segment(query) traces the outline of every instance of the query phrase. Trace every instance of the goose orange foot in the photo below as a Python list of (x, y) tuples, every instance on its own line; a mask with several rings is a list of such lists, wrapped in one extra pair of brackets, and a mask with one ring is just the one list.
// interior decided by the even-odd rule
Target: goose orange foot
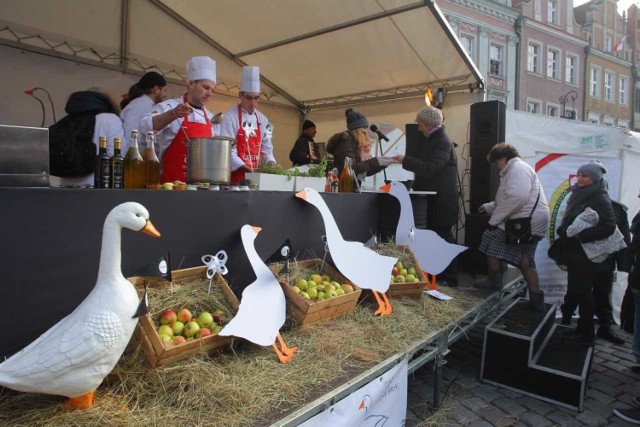
[(85, 394), (74, 398), (69, 398), (65, 405), (66, 408), (74, 410), (83, 409), (87, 409), (93, 406), (94, 391)]
[(382, 293), (382, 298), (379, 293), (375, 291), (371, 291), (379, 304), (379, 308), (375, 311), (374, 315), (378, 316), (382, 316), (391, 314), (393, 310), (389, 301), (385, 293)]
[(272, 346), (281, 363), (286, 363), (290, 362), (293, 358), (295, 353), (298, 349), (298, 346), (288, 347), (284, 341), (280, 333), (277, 334), (277, 339), (282, 349), (278, 348), (275, 342)]

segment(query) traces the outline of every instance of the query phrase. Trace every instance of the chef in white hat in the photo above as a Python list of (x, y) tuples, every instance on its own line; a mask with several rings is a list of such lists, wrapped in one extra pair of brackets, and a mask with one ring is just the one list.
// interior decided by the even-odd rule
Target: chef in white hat
[(270, 164), (275, 165), (271, 135), (272, 128), (266, 116), (259, 112), (257, 108), (260, 96), (260, 71), (258, 66), (244, 66), (242, 70), (242, 81), (239, 95), (240, 101), (238, 105), (231, 108), (225, 113), (220, 128), (220, 135), (235, 138), (237, 144), (232, 148), (231, 159), (231, 183), (237, 183), (245, 179), (245, 172), (249, 172), (257, 168), (261, 159)]
[(197, 56), (190, 59), (186, 64), (187, 76), (187, 93), (178, 98), (170, 99), (155, 105), (152, 112), (141, 119), (140, 123), (141, 139), (150, 130), (157, 132), (157, 139), (160, 150), (162, 166), (162, 182), (172, 182), (178, 180), (186, 183), (187, 177), (187, 143), (190, 138), (209, 138), (218, 133), (215, 125), (211, 121), (213, 115), (205, 106), (213, 94), (216, 84), (216, 62), (208, 56)]

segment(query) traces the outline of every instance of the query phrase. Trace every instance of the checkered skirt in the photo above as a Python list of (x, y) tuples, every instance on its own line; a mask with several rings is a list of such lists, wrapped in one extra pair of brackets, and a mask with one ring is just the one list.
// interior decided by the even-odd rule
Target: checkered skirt
[(479, 250), (486, 255), (503, 260), (516, 267), (520, 264), (522, 253), (527, 252), (529, 255), (531, 267), (535, 268), (535, 254), (538, 243), (542, 238), (535, 236), (536, 241), (532, 243), (521, 245), (510, 245), (506, 244), (506, 234), (504, 230), (497, 228), (484, 230)]

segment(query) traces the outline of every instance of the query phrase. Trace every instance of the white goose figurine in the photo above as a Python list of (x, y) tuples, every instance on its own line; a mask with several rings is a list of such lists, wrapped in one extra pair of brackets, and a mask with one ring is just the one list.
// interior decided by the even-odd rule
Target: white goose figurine
[(396, 232), (396, 244), (409, 246), (414, 253), (422, 270), (434, 276), (441, 273), (459, 253), (465, 251), (467, 247), (450, 243), (441, 238), (438, 234), (431, 230), (416, 229), (413, 217), (412, 203), (408, 192), (404, 184), (394, 181), (379, 188), (381, 190), (387, 192), (398, 199), (400, 203), (400, 216)]
[[(244, 338), (260, 346), (272, 346), (282, 364), (291, 361), (298, 347), (288, 347), (284, 341), (279, 331), (286, 319), (286, 302), (284, 293), (277, 279), (261, 259), (254, 247), (254, 242), (261, 228), (245, 225), (241, 229), (241, 239), (251, 265), (256, 275), (256, 280), (243, 290), (241, 302), (237, 313), (219, 333), (220, 336), (235, 336)], [(281, 348), (276, 345), (277, 338)]]
[(117, 205), (107, 216), (104, 223), (98, 277), (94, 288), (79, 306), (70, 314), (61, 320), (28, 346), (0, 364), (0, 385), (19, 391), (60, 395), (69, 397), (67, 406), (74, 409), (84, 409), (92, 406), (94, 391), (111, 371), (121, 356), (133, 333), (138, 320), (135, 316), (139, 303), (139, 298), (133, 285), (123, 277), (121, 270), (121, 231), (122, 227), (144, 232), (155, 237), (160, 235), (150, 221), (147, 209), (134, 201)]
[(389, 257), (381, 255), (366, 247), (361, 242), (345, 241), (327, 205), (316, 190), (310, 188), (306, 188), (295, 195), (313, 205), (320, 211), (325, 227), (327, 242), (332, 258), (338, 270), (348, 279), (360, 288), (371, 289), (379, 305), (376, 315), (389, 315), (392, 311), (391, 303), (385, 293), (389, 288), (389, 277), (398, 258)]

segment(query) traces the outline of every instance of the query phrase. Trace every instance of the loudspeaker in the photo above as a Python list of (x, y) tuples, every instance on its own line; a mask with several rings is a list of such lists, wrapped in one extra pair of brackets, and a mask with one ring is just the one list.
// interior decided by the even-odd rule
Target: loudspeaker
[(505, 141), (505, 128), (506, 106), (503, 102), (495, 100), (471, 104), (470, 137), (471, 173), (470, 186), (470, 211), (473, 213), (477, 212), (480, 205), (494, 200), (499, 183), (499, 170), (487, 161), (487, 155), (495, 144)]
[(486, 273), (487, 269), (487, 263), (485, 255), (478, 250), (481, 240), (483, 232), (488, 228), (489, 215), (467, 214), (465, 217), (465, 244), (469, 249), (464, 252), (460, 255), (460, 262), (462, 269), (472, 274)]
[(405, 132), (406, 144), (405, 155), (412, 157), (419, 157), (421, 145), (423, 143), (426, 141), (426, 137), (420, 132), (416, 123), (405, 124)]

